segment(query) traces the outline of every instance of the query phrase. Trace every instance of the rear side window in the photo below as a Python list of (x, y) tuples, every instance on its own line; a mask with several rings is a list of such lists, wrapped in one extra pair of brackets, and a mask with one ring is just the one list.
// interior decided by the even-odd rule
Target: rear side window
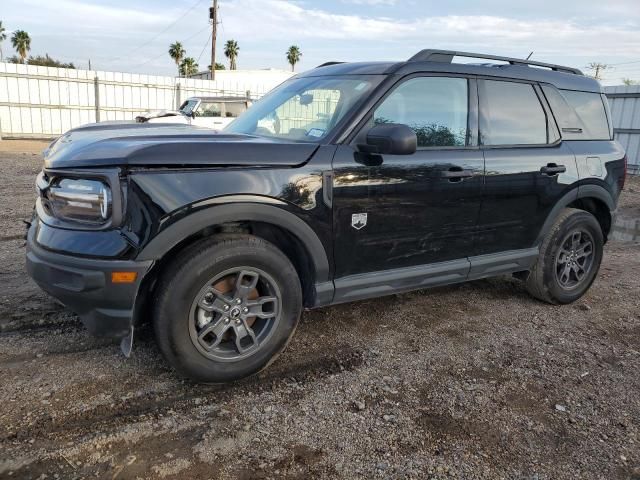
[(582, 139), (591, 140), (607, 140), (610, 138), (609, 127), (604, 105), (601, 97), (599, 93), (559, 90), (568, 103), (573, 109), (581, 121), (584, 135)]
[(484, 107), (484, 117), (481, 123), (481, 137), (483, 145), (534, 145), (547, 143), (547, 121), (545, 112), (532, 85), (512, 82), (486, 80), (479, 83), (481, 96)]
[(406, 124), (416, 132), (418, 147), (458, 147), (465, 146), (467, 137), (468, 109), (468, 91), (467, 80), (463, 78), (437, 77), (417, 77), (406, 81), (393, 91), (374, 112), (374, 120), (375, 124), (390, 123)]

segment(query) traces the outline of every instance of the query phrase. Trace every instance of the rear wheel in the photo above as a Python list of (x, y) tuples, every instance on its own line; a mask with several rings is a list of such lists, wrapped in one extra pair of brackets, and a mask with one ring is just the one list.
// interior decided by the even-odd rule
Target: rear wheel
[(181, 373), (197, 381), (214, 383), (240, 379), (257, 372), (271, 363), (284, 348), (294, 331), (301, 313), (301, 289), (296, 270), (284, 254), (271, 244), (261, 239), (246, 235), (221, 236), (198, 244), (181, 253), (164, 274), (158, 289), (154, 324), (157, 341), (163, 354), (172, 366)]
[(563, 211), (554, 224), (541, 246), (539, 257), (529, 273), (526, 282), (528, 291), (535, 297), (546, 302), (554, 304), (564, 304), (573, 302), (585, 294), (595, 279), (602, 259), (604, 242), (601, 228), (594, 216), (587, 212), (581, 210), (568, 208)]

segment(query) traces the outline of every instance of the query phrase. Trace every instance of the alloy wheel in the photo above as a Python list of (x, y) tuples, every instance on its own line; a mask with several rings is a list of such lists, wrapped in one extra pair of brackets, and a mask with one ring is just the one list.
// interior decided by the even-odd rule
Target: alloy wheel
[(195, 346), (205, 357), (218, 361), (236, 361), (255, 354), (273, 333), (280, 319), (282, 299), (280, 290), (271, 276), (262, 270), (251, 267), (237, 267), (223, 272), (206, 283), (193, 300), (189, 320), (190, 337)]
[(566, 235), (556, 256), (555, 268), (556, 278), (560, 286), (566, 290), (572, 290), (583, 284), (584, 280), (589, 278), (589, 274), (593, 265), (594, 257), (594, 247), (595, 243), (591, 234), (587, 231), (583, 229), (576, 229)]

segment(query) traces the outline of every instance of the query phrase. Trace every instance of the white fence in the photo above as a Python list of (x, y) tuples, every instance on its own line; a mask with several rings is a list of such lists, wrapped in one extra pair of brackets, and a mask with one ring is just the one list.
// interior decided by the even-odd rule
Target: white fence
[(91, 122), (115, 120), (131, 120), (138, 114), (151, 110), (176, 109), (184, 99), (192, 96), (210, 96), (225, 95), (258, 98), (291, 76), (290, 72), (274, 70), (236, 71), (216, 71), (216, 81), (123, 73), (67, 69), (0, 63), (0, 138), (44, 138), (57, 136), (74, 127)]

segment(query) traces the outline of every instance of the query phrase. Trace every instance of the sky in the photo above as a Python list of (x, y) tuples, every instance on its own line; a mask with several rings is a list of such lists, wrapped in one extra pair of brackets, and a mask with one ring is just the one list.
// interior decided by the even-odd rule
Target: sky
[[(272, 68), (289, 69), (284, 52), (293, 44), (301, 47), (302, 61), (295, 69), (305, 70), (330, 60), (351, 61), (404, 60), (423, 48), (437, 48), (524, 57), (533, 52), (532, 59), (584, 68), (591, 62), (600, 62), (612, 66), (602, 74), (606, 85), (620, 84), (622, 78), (640, 79), (640, 0), (422, 0), (295, 0), (219, 0), (219, 24), (217, 60), (228, 65), (221, 46), (230, 38), (239, 43), (238, 69)], [(207, 14), (212, 0), (111, 0), (1, 0), (0, 19), (8, 32), (26, 29), (32, 40), (31, 55), (47, 53), (57, 59), (73, 63), (79, 68), (87, 68), (90, 59), (93, 69), (164, 75), (175, 75), (176, 67), (167, 52), (171, 42), (182, 41), (188, 55), (198, 59), (201, 69), (206, 69), (210, 62), (210, 26)], [(1, 44), (5, 57), (14, 54), (9, 38)]]

